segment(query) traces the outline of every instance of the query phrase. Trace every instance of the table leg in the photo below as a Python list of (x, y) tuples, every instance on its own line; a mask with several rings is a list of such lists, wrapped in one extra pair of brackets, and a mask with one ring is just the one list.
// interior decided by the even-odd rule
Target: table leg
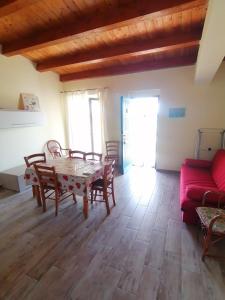
[(38, 206), (42, 206), (41, 196), (40, 191), (40, 189), (38, 185), (35, 185), (35, 194), (37, 201)]
[(83, 198), (83, 213), (85, 218), (88, 218), (88, 199), (87, 195), (84, 195)]

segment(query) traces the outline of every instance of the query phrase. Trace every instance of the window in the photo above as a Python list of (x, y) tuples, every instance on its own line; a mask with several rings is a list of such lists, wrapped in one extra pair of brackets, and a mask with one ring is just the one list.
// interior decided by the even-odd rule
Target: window
[(68, 101), (68, 124), (69, 140), (69, 144), (70, 148), (83, 151), (88, 152), (92, 151), (100, 153), (102, 152), (101, 139), (102, 134), (101, 129), (101, 115), (100, 102), (96, 94), (90, 96), (85, 93), (79, 94), (73, 94), (69, 96)]

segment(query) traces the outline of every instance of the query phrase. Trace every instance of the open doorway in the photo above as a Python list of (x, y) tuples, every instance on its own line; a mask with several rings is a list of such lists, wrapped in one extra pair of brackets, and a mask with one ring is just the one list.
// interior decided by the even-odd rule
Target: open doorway
[(147, 97), (125, 98), (122, 97), (121, 100), (122, 123), (121, 130), (122, 136), (123, 168), (122, 173), (124, 173), (125, 168), (129, 165), (142, 166), (155, 167), (156, 155), (156, 147), (157, 125), (158, 103), (158, 97)]

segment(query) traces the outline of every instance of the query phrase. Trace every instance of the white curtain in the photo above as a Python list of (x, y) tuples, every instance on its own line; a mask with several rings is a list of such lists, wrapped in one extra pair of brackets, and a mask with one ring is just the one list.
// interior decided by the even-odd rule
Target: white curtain
[[(105, 138), (107, 130), (106, 129), (105, 108), (105, 104), (107, 100), (108, 94), (108, 89), (100, 89), (98, 90), (93, 90), (79, 91), (66, 93), (66, 118), (68, 139), (68, 143), (70, 148), (87, 152), (91, 151), (91, 136), (90, 113), (89, 98), (93, 98), (97, 96), (100, 102), (101, 134), (101, 151), (104, 155), (105, 151)], [(95, 137), (95, 131), (94, 134)]]
[(75, 150), (79, 150), (87, 152), (91, 151), (91, 140), (86, 138), (90, 136), (90, 124), (88, 120), (90, 119), (89, 113), (89, 109), (88, 94), (86, 91), (78, 92), (67, 93), (67, 127), (69, 147)]
[(108, 136), (107, 124), (106, 111), (106, 106), (107, 104), (109, 91), (108, 88), (103, 88), (105, 89), (99, 89), (98, 92), (98, 96), (100, 101), (101, 117), (101, 124), (102, 142), (102, 152), (105, 156), (106, 153), (105, 142), (107, 140)]

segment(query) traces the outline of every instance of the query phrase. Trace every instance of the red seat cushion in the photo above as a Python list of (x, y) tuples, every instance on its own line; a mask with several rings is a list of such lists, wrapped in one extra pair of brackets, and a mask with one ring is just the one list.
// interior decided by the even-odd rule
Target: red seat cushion
[(218, 151), (217, 152), (213, 160), (212, 167), (212, 176), (217, 186), (220, 190), (225, 191), (225, 150), (223, 149), (222, 149)]
[(104, 181), (101, 177), (100, 179), (98, 179), (92, 183), (91, 188), (92, 186), (92, 190), (98, 190), (101, 191), (99, 190), (103, 191), (104, 185)]

